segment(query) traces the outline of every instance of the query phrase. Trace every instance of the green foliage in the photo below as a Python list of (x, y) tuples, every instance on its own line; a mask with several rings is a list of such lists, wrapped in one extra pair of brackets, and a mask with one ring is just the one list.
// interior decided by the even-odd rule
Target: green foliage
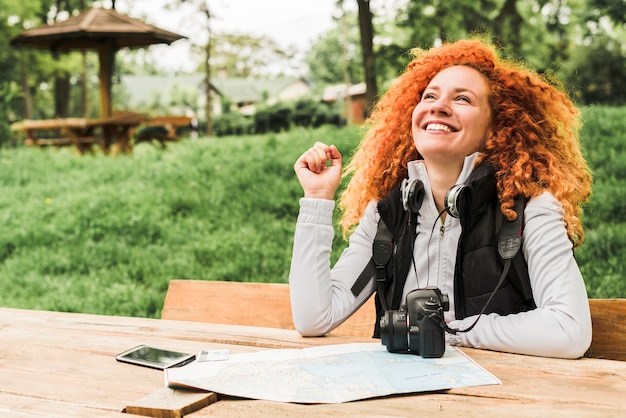
[(360, 36), (358, 23), (358, 17), (356, 13), (351, 13), (342, 17), (337, 23), (337, 27), (324, 34), (313, 46), (307, 55), (307, 62), (309, 70), (309, 76), (314, 83), (332, 84), (345, 81), (347, 75), (351, 83), (358, 83), (364, 79), (364, 70), (362, 64), (362, 49), (360, 45)]
[(339, 125), (339, 116), (328, 103), (306, 99), (302, 99), (294, 102), (294, 109), (292, 115), (292, 123), (297, 126), (306, 127), (319, 127), (328, 124), (332, 124)]
[(575, 99), (582, 103), (600, 103), (617, 105), (626, 103), (626, 79), (625, 75), (626, 61), (626, 54), (622, 47), (622, 43), (607, 36), (599, 36), (594, 42), (588, 45), (578, 46), (572, 58), (563, 66), (561, 73), (566, 84), (572, 88)]
[(279, 102), (271, 105), (265, 105), (257, 107), (254, 117), (254, 132), (262, 134), (263, 133), (287, 131), (291, 125), (291, 119), (293, 111), (293, 107), (289, 103), (283, 102)]
[(49, 149), (21, 148), (0, 150), (0, 217), (3, 227), (0, 243), (0, 306), (100, 313), (104, 314), (159, 317), (169, 280), (174, 279), (280, 282), (287, 281), (298, 200), (302, 193), (293, 170), (293, 164), (301, 152), (317, 141), (332, 141), (347, 155), (357, 143), (357, 131), (327, 127), (317, 130), (294, 129), (288, 133), (214, 139), (186, 140), (171, 144), (164, 153), (147, 144), (139, 144), (132, 155), (113, 157), (100, 154), (77, 156), (69, 149)]
[(589, 296), (594, 298), (617, 297), (626, 297), (626, 225), (626, 188), (623, 180), (626, 176), (626, 108), (592, 106), (585, 109), (583, 113), (585, 122), (581, 135), (586, 157), (594, 175), (593, 195), (585, 209), (584, 222), (586, 231), (585, 240), (581, 247), (576, 250), (576, 256), (587, 285)]
[(219, 116), (213, 118), (213, 132), (216, 136), (241, 135), (246, 135), (254, 133), (253, 132), (254, 121), (238, 112), (226, 112)]
[(271, 105), (259, 106), (253, 117), (247, 117), (238, 112), (227, 112), (213, 119), (213, 131), (216, 136), (258, 134), (286, 131), (294, 126), (301, 127), (320, 127), (326, 124), (339, 125), (339, 117), (331, 108), (329, 104), (309, 99), (301, 99), (294, 102), (281, 102)]
[(213, 39), (211, 55), (211, 66), (231, 78), (243, 78), (267, 76), (272, 65), (278, 63), (288, 63), (292, 57), (293, 52), (283, 51), (276, 41), (266, 36), (258, 36), (247, 34), (217, 34)]
[(301, 99), (294, 102), (280, 102), (270, 105), (262, 105), (258, 106), (254, 115), (249, 118), (244, 116), (237, 112), (227, 112), (214, 118), (213, 123), (214, 134), (218, 136), (274, 133), (287, 131), (294, 126), (301, 127), (320, 127), (326, 124), (339, 125), (339, 117), (331, 108), (329, 104), (320, 102), (310, 99)]

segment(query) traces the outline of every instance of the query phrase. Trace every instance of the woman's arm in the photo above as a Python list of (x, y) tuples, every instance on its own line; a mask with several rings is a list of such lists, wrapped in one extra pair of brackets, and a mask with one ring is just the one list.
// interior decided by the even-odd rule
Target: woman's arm
[(293, 320), (297, 331), (304, 336), (321, 336), (337, 327), (364, 303), (375, 290), (374, 280), (355, 298), (351, 291), (352, 286), (372, 256), (372, 242), (376, 232), (378, 218), (375, 202), (368, 206), (360, 223), (350, 238), (349, 244), (331, 271), (330, 256), (334, 232), (332, 224), (332, 214), (335, 201), (303, 198), (300, 202), (300, 211), (296, 227), (292, 259), (289, 279)]
[[(562, 205), (550, 194), (545, 193), (528, 202), (525, 212), (525, 224), (523, 234), (523, 251), (528, 265), (533, 295), (537, 308), (531, 311), (504, 316), (493, 314), (483, 316), (472, 331), (448, 337), (450, 342), (473, 347), (540, 356), (568, 358), (577, 358), (583, 355), (591, 343), (591, 321), (585, 284), (573, 254), (572, 245), (567, 236), (564, 222)], [(470, 326), (476, 317), (451, 322), (450, 327), (460, 329)]]

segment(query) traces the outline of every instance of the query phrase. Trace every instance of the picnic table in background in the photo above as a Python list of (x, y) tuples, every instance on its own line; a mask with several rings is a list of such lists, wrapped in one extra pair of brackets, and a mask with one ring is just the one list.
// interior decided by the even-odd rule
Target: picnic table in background
[(25, 145), (45, 147), (46, 146), (75, 146), (80, 153), (92, 152), (94, 144), (104, 147), (104, 140), (102, 134), (98, 132), (99, 124), (92, 120), (84, 118), (61, 118), (59, 119), (35, 120), (24, 120), (11, 125), (12, 130), (17, 131), (23, 131), (25, 135)]
[[(151, 117), (146, 114), (128, 111), (115, 111), (111, 117), (95, 119), (83, 118), (63, 118), (40, 120), (24, 120), (10, 125), (13, 131), (22, 131), (25, 135), (25, 144), (35, 146), (75, 146), (80, 154), (90, 153), (94, 152), (94, 145), (100, 146), (103, 152), (114, 154), (132, 152), (132, 142), (134, 135), (137, 142), (157, 139), (165, 148), (165, 141), (178, 141), (180, 137), (177, 132), (178, 128), (190, 125), (191, 118), (184, 116), (161, 116)], [(153, 129), (152, 133), (143, 130), (149, 128)]]
[(132, 150), (130, 139), (131, 130), (139, 125), (148, 118), (146, 115), (133, 112), (119, 112), (108, 118), (91, 119), (87, 118), (62, 118), (42, 120), (25, 120), (12, 124), (11, 128), (15, 131), (23, 131), (25, 135), (25, 144), (36, 146), (75, 146), (79, 153), (82, 154), (94, 151), (94, 145), (98, 145), (106, 153), (126, 153)]

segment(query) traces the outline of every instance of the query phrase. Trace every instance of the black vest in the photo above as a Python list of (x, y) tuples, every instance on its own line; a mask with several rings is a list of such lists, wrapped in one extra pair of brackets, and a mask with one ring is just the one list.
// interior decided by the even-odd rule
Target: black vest
[[(475, 169), (468, 179), (458, 201), (459, 217), (462, 229), (458, 245), (454, 281), (455, 317), (460, 319), (480, 313), (497, 285), (504, 268), (504, 262), (498, 251), (499, 234), (502, 222), (507, 222), (500, 210), (494, 171), (490, 165), (482, 164)], [(386, 267), (383, 287), (388, 309), (397, 310), (405, 302), (401, 300), (406, 277), (412, 265), (416, 227), (418, 215), (403, 209), (400, 186), (396, 186), (383, 200), (378, 203), (378, 210), (382, 220), (392, 234), (392, 256)], [(506, 277), (483, 313), (496, 313), (504, 315), (526, 311), (535, 308), (526, 264), (521, 250), (516, 253)], [(354, 295), (358, 294), (364, 285), (371, 279), (375, 266), (373, 259), (352, 288)], [(380, 300), (376, 297), (377, 320), (374, 331), (374, 337), (379, 338), (379, 321), (384, 313)], [(522, 210), (517, 214), (523, 216)]]

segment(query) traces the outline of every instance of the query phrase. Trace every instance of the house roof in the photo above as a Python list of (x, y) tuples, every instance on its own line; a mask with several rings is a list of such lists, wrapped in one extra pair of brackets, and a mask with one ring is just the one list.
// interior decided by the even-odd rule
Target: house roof
[(181, 91), (198, 92), (202, 87), (204, 76), (201, 74), (174, 76), (159, 76), (153, 75), (147, 76), (127, 75), (121, 76), (121, 83), (128, 96), (128, 100), (127, 107), (134, 108), (152, 103), (158, 96), (160, 103), (170, 103), (174, 92)]
[(303, 80), (295, 77), (283, 77), (271, 79), (247, 79), (241, 78), (213, 79), (211, 82), (216, 90), (222, 95), (237, 103), (254, 103), (261, 102), (271, 97), (276, 97), (284, 90), (290, 86)]
[(359, 83), (357, 84), (351, 85), (346, 88), (346, 84), (340, 84), (326, 87), (323, 92), (323, 100), (330, 102), (345, 98), (347, 95), (351, 97), (362, 95), (366, 93), (366, 83)]
[[(146, 76), (126, 75), (121, 77), (121, 83), (129, 96), (128, 106), (132, 107), (152, 102), (158, 94), (161, 103), (169, 103), (173, 92), (178, 91), (199, 91), (203, 88), (204, 74), (193, 74), (192, 75), (168, 76)], [(257, 103), (273, 97), (277, 97), (286, 89), (296, 83), (304, 81), (300, 78), (292, 77), (284, 77), (271, 79), (246, 79), (240, 78), (218, 79), (211, 79), (212, 88), (220, 95), (226, 97), (235, 103)]]

